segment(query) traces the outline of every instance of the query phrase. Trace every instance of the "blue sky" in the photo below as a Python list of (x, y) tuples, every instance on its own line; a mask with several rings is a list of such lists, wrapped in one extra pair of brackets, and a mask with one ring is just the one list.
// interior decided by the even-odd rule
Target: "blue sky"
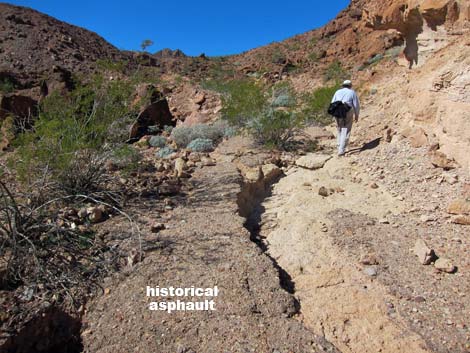
[(212, 0), (166, 0), (134, 0), (130, 1), (118, 0), (14, 0), (9, 3), (33, 8), (66, 22), (92, 30), (120, 49), (138, 50), (143, 39), (151, 39), (155, 44), (146, 50), (154, 52), (164, 48), (179, 49), (189, 55), (198, 55), (202, 53), (212, 56), (234, 54), (305, 32), (323, 25), (333, 18), (348, 5), (349, 0), (283, 0), (240, 0), (236, 1)]

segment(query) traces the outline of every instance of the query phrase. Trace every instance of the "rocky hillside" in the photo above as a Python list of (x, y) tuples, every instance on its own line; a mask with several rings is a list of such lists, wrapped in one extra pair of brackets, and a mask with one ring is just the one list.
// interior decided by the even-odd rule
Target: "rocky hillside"
[(4, 76), (10, 76), (22, 86), (31, 86), (39, 80), (44, 78), (59, 67), (70, 72), (80, 72), (89, 73), (94, 68), (94, 64), (98, 59), (120, 60), (127, 56), (95, 33), (63, 22), (28, 8), (14, 6), (4, 3), (0, 3), (0, 73)]

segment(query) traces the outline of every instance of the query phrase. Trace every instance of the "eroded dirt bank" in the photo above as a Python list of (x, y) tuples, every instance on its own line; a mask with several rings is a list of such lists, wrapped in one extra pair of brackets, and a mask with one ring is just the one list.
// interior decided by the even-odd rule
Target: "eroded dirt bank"
[[(236, 139), (219, 146), (216, 165), (199, 170), (193, 176), (193, 189), (186, 206), (175, 209), (169, 226), (156, 239), (161, 245), (125, 277), (115, 278), (105, 284), (105, 294), (90, 304), (84, 317), (82, 337), (86, 352), (286, 352), (338, 352), (335, 348), (320, 336), (316, 336), (300, 322), (291, 317), (299, 310), (294, 297), (280, 286), (278, 274), (272, 262), (250, 239), (250, 235), (243, 225), (245, 220), (238, 215), (237, 198), (242, 181), (238, 169), (232, 161), (238, 153)], [(176, 287), (212, 287), (218, 285), (220, 295), (215, 299), (216, 311), (176, 312), (169, 314), (164, 311), (148, 311), (148, 303), (156, 299), (146, 297), (145, 286)]]

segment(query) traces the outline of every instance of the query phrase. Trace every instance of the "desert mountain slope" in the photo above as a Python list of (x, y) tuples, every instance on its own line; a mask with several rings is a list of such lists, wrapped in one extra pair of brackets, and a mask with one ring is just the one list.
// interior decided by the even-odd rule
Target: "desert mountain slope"
[(80, 72), (89, 73), (98, 59), (108, 59), (113, 61), (123, 59), (125, 55), (94, 32), (79, 27), (73, 26), (49, 16), (28, 8), (10, 5), (5, 3), (0, 3), (0, 71), (5, 75), (10, 74), (24, 85), (28, 86), (52, 72), (53, 67), (57, 66), (72, 72)]

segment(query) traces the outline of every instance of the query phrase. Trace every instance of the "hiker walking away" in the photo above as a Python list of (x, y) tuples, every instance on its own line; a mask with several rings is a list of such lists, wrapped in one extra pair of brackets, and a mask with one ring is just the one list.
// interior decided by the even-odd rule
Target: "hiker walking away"
[(332, 99), (332, 103), (339, 101), (348, 106), (349, 110), (347, 112), (345, 117), (336, 117), (337, 128), (338, 132), (337, 140), (338, 150), (338, 156), (344, 156), (346, 148), (348, 144), (350, 136), (354, 117), (356, 122), (358, 121), (360, 109), (360, 105), (358, 97), (356, 93), (352, 88), (352, 82), (349, 80), (345, 80), (342, 85), (342, 88), (336, 91)]

